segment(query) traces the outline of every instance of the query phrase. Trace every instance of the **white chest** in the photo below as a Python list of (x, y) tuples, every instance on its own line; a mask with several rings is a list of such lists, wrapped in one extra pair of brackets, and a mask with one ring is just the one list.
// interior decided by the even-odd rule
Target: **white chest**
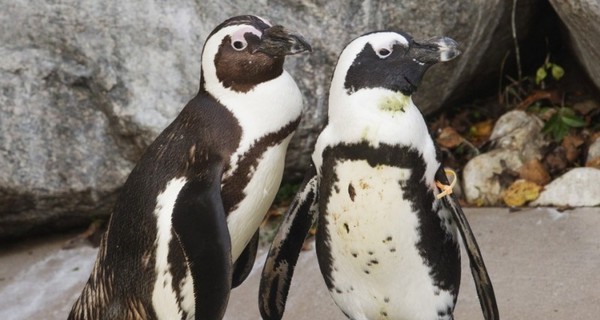
[(232, 257), (234, 261), (238, 258), (256, 231), (259, 227), (275, 197), (281, 182), (284, 168), (286, 150), (291, 136), (282, 141), (281, 143), (267, 149), (259, 160), (257, 165), (254, 171), (249, 173), (252, 175), (250, 180), (243, 190), (245, 197), (238, 205), (236, 209), (229, 213), (227, 221), (232, 243)]
[(418, 227), (419, 221), (416, 213), (412, 210), (410, 201), (405, 200), (401, 185), (409, 178), (411, 170), (385, 166), (371, 167), (365, 160), (348, 160), (337, 164), (334, 168), (337, 178), (326, 208), (327, 229), (330, 239), (328, 246), (333, 260), (331, 270), (334, 287), (331, 291), (332, 297), (341, 308), (355, 319), (437, 319), (437, 307), (443, 308), (453, 301), (449, 292), (441, 292), (433, 283), (429, 268), (424, 263), (416, 247), (419, 238)]

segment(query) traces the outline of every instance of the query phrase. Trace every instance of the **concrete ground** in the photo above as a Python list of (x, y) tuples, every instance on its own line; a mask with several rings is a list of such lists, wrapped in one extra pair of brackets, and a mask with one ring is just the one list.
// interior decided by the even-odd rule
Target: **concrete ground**
[[(466, 209), (467, 215), (478, 240), (494, 285), (502, 319), (597, 319), (600, 311), (600, 208), (585, 208), (562, 212), (551, 209), (530, 209), (514, 212), (502, 208)], [(88, 246), (65, 250), (60, 247), (73, 235), (64, 235), (0, 247), (0, 319), (64, 319), (86, 280), (95, 258), (96, 250)], [(323, 319), (346, 319), (329, 297), (319, 271), (314, 250), (302, 252), (292, 286), (284, 319), (304, 320)], [(259, 253), (253, 273), (243, 285), (233, 291), (225, 319), (231, 320), (260, 319), (257, 308), (257, 288), (265, 252)], [(474, 320), (482, 318), (467, 260), (463, 255), (463, 278), (455, 318)]]

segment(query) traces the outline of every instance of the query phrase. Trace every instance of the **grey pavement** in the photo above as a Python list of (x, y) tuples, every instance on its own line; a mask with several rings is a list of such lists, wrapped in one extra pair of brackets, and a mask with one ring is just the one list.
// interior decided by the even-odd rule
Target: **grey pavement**
[[(562, 212), (549, 208), (528, 209), (514, 212), (504, 208), (467, 208), (466, 213), (478, 240), (495, 288), (502, 319), (599, 319), (600, 310), (600, 208), (584, 208)], [(96, 250), (86, 245), (64, 251), (60, 247), (73, 235), (63, 235), (0, 247), (0, 319), (64, 319), (87, 278), (95, 258)], [(284, 319), (304, 320), (317, 319), (344, 320), (344, 316), (336, 307), (328, 294), (317, 265), (314, 249), (302, 253), (292, 285)], [(260, 273), (265, 256), (264, 248), (259, 254), (254, 270), (244, 284), (233, 291), (225, 319), (230, 320), (260, 319), (257, 307), (257, 292)], [(463, 269), (461, 289), (455, 314), (456, 319), (483, 319), (477, 299), (466, 256), (463, 255)]]

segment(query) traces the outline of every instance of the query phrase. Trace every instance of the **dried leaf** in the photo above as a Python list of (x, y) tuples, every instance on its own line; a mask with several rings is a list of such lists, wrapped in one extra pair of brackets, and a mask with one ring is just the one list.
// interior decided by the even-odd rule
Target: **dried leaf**
[(590, 145), (594, 143), (597, 139), (600, 139), (600, 131), (599, 131), (592, 133), (588, 138), (588, 144)]
[(587, 167), (591, 167), (595, 168), (600, 169), (600, 156), (599, 156), (597, 157), (596, 157), (587, 161), (585, 165)]
[(544, 159), (544, 164), (547, 169), (551, 175), (559, 173), (563, 171), (567, 167), (568, 163), (566, 156), (566, 151), (564, 147), (558, 146), (549, 153)]
[(445, 148), (451, 149), (456, 147), (461, 144), (463, 140), (462, 136), (455, 131), (452, 127), (444, 127), (446, 128), (442, 129), (438, 136), (436, 140), (439, 145)]
[(568, 161), (572, 162), (576, 160), (580, 153), (579, 147), (584, 143), (584, 140), (578, 135), (571, 134), (564, 137), (561, 145), (565, 150), (565, 154)]
[(493, 120), (489, 119), (489, 120), (482, 121), (475, 124), (472, 128), (471, 133), (477, 138), (482, 139), (486, 139), (490, 136), (493, 129), (493, 124), (494, 124)]
[(573, 104), (573, 109), (583, 115), (587, 115), (588, 114), (595, 109), (600, 109), (600, 104), (593, 100), (586, 100), (581, 102)]
[(502, 197), (505, 204), (510, 207), (521, 206), (530, 201), (537, 199), (538, 196), (542, 187), (537, 184), (533, 182), (522, 179), (516, 181), (508, 188), (503, 192)]
[(546, 121), (550, 120), (554, 115), (558, 112), (557, 109), (550, 107), (544, 107), (542, 108), (541, 108), (539, 114), (538, 112), (538, 117), (543, 120)]
[(550, 182), (551, 178), (549, 174), (540, 161), (536, 159), (534, 159), (527, 162), (519, 168), (519, 177), (526, 180), (530, 181), (542, 186), (548, 184)]

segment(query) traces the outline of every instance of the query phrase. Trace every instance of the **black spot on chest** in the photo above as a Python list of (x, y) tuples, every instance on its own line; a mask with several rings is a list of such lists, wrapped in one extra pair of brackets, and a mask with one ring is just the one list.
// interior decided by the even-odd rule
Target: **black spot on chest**
[(356, 192), (354, 187), (351, 182), (348, 186), (348, 193), (350, 197), (351, 201), (354, 201), (355, 195), (356, 197)]
[[(460, 257), (458, 248), (453, 240), (442, 227), (442, 223), (437, 213), (433, 208), (434, 198), (433, 192), (423, 180), (426, 169), (425, 161), (417, 150), (406, 147), (381, 144), (376, 149), (365, 143), (348, 145), (340, 145), (326, 148), (323, 152), (322, 176), (319, 190), (321, 196), (319, 204), (320, 213), (317, 235), (317, 248), (326, 282), (330, 288), (333, 284), (331, 277), (331, 270), (334, 259), (327, 245), (331, 238), (327, 231), (328, 219), (327, 204), (337, 183), (340, 179), (336, 175), (336, 167), (339, 163), (350, 160), (365, 160), (372, 168), (380, 165), (411, 169), (410, 175), (406, 181), (400, 181), (399, 186), (403, 191), (403, 198), (411, 203), (411, 210), (416, 213), (419, 220), (418, 231), (421, 239), (416, 246), (425, 263), (431, 268), (431, 274), (435, 283), (443, 289), (452, 291), (456, 293), (460, 278)], [(395, 247), (391, 247), (387, 250), (392, 254), (397, 251)], [(391, 241), (392, 235), (384, 238), (384, 242)], [(377, 260), (373, 259), (370, 263), (374, 266)], [(371, 235), (377, 239), (380, 234)], [(377, 212), (370, 212), (366, 214), (377, 214)]]

